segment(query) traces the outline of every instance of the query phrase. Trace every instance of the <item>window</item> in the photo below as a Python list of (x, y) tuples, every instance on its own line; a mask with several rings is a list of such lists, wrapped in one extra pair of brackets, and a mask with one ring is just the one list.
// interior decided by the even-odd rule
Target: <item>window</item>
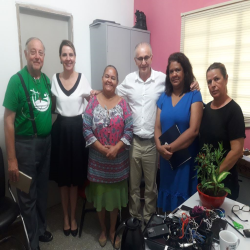
[(207, 87), (206, 78), (206, 70), (213, 62), (220, 62), (226, 65), (229, 78), (227, 87), (229, 96), (235, 100), (241, 107), (244, 115), (246, 127), (250, 127), (250, 0), (239, 0), (237, 1), (231, 1), (190, 12), (182, 14), (181, 43), (181, 51), (185, 53), (192, 63), (194, 74), (200, 85), (204, 103), (207, 103), (212, 100)]

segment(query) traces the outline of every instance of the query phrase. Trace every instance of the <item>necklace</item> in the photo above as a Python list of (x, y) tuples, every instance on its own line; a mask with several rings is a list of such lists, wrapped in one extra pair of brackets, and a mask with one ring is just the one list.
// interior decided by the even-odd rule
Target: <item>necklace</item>
[(40, 78), (36, 78), (34, 77), (33, 79), (36, 86), (37, 86), (39, 93), (39, 97), (40, 103), (42, 99), (41, 94), (41, 83)]

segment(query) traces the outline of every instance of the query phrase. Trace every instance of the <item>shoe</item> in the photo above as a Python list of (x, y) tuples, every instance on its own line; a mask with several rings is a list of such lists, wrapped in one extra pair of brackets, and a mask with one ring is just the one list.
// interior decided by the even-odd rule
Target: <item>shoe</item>
[(69, 229), (65, 230), (64, 228), (63, 231), (65, 236), (69, 236), (71, 231), (70, 227)]
[(121, 244), (121, 241), (119, 237), (117, 236), (115, 244), (112, 243), (114, 243), (112, 239), (110, 238), (112, 237), (109, 238), (112, 245), (113, 248), (113, 245), (115, 249), (119, 249)]
[(78, 228), (74, 230), (71, 230), (70, 228), (71, 235), (74, 237), (76, 237), (78, 233)]
[(53, 236), (49, 231), (45, 231), (44, 234), (39, 236), (39, 241), (42, 242), (48, 242), (52, 241), (53, 237)]
[(104, 247), (106, 245), (107, 241), (107, 237), (103, 238), (105, 239), (100, 239), (99, 237), (98, 241), (101, 247)]

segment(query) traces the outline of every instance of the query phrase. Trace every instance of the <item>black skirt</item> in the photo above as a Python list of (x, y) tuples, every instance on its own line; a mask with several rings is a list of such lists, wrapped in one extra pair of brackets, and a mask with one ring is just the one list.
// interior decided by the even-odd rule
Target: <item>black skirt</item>
[(50, 176), (50, 180), (53, 180), (57, 182), (59, 187), (66, 186), (70, 187), (71, 185), (76, 186), (82, 186), (84, 182), (87, 178), (88, 156), (88, 149), (85, 149), (85, 141), (83, 136), (82, 117), (81, 115), (73, 117), (65, 117), (58, 114), (57, 118), (52, 127), (51, 136), (51, 159)]

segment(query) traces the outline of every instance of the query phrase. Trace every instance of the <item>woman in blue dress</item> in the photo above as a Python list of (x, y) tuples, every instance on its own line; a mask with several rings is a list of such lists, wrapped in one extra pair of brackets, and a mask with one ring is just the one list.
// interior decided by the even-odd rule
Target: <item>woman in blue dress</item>
[[(157, 149), (160, 154), (160, 186), (158, 196), (158, 207), (164, 211), (171, 211), (181, 204), (196, 192), (197, 180), (194, 168), (194, 159), (199, 151), (197, 134), (198, 135), (203, 112), (202, 98), (199, 91), (190, 91), (190, 85), (195, 79), (189, 59), (182, 53), (178, 52), (170, 55), (166, 72), (165, 92), (160, 97), (157, 103), (157, 111), (155, 127), (155, 140)], [(191, 157), (192, 158), (173, 170), (170, 165), (169, 160), (175, 152), (188, 147)], [(168, 145), (161, 145), (159, 138), (163, 133), (174, 125), (177, 125), (181, 134), (175, 141)]]

